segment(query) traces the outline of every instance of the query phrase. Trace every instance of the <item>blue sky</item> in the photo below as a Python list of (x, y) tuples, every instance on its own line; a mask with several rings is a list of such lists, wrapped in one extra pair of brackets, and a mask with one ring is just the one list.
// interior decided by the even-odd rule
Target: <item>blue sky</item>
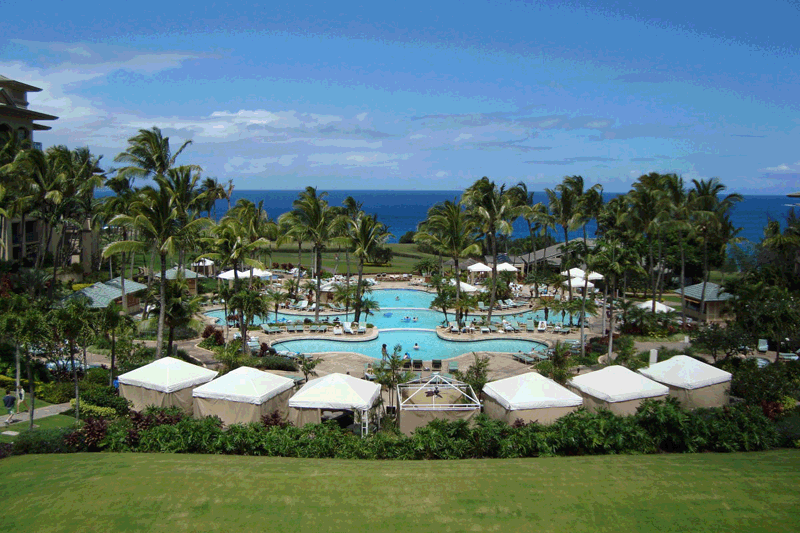
[(0, 74), (44, 88), (30, 96), (31, 108), (62, 117), (36, 139), (46, 145), (88, 146), (109, 165), (137, 129), (158, 126), (175, 142), (194, 140), (179, 162), (201, 164), (205, 174), (245, 189), (299, 189), (309, 184), (327, 189), (461, 189), (483, 175), (508, 184), (525, 181), (533, 191), (556, 185), (565, 175), (579, 174), (608, 191), (625, 191), (639, 175), (652, 171), (681, 173), (686, 179), (718, 177), (732, 190), (747, 194), (783, 194), (800, 188), (800, 3), (767, 1), (753, 5), (712, 2), (498, 2), (309, 3), (294, 5), (142, 1), (135, 4), (37, 1), (30, 21), (0, 21)]

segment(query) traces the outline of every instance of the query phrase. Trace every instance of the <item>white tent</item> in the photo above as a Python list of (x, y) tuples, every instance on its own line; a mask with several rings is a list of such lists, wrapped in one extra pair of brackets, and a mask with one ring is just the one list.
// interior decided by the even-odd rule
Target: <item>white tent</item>
[[(252, 277), (263, 278), (270, 277), (273, 275), (271, 271), (264, 270), (256, 268), (253, 268), (252, 273)], [(248, 269), (243, 277), (249, 278), (251, 274), (250, 270)]]
[(729, 391), (732, 374), (685, 355), (677, 355), (667, 360), (652, 365), (648, 368), (639, 369), (639, 373), (668, 387), (670, 396), (675, 397), (684, 407), (692, 409), (702, 407), (717, 407), (725, 405), (729, 402)]
[(416, 379), (397, 385), (397, 396), (400, 402), (397, 421), (399, 430), (406, 435), (411, 435), (417, 428), (427, 426), (432, 420), (439, 419), (453, 421), (460, 420), (471, 421), (480, 414), (481, 404), (470, 385), (454, 379), (437, 374), (433, 374), (428, 377)]
[[(230, 280), (234, 280), (234, 270), (229, 270), (219, 274), (217, 277), (221, 279)], [(237, 276), (235, 277), (242, 278), (249, 277), (249, 271), (246, 272), (242, 271), (237, 271)]]
[(535, 421), (544, 424), (548, 424), (567, 414), (576, 410), (584, 403), (581, 397), (555, 382), (535, 372), (528, 373), (487, 383), (483, 389), (484, 399), (484, 411), (489, 417), (504, 420), (509, 423), (513, 423), (517, 418), (529, 422)]
[(193, 411), (192, 390), (196, 387), (210, 381), (216, 376), (217, 372), (170, 357), (166, 357), (119, 376), (120, 394), (133, 403), (133, 409), (140, 411), (151, 405), (159, 407), (178, 406), (190, 415)]
[(205, 267), (214, 266), (214, 261), (206, 258), (200, 260), (193, 263), (192, 264), (193, 267)]
[(644, 399), (648, 398), (663, 399), (668, 395), (669, 391), (667, 387), (645, 377), (622, 366), (614, 365), (597, 371), (574, 377), (568, 383), (569, 387), (582, 395), (586, 408), (593, 411), (603, 408), (608, 409), (618, 415), (626, 415), (633, 414)]
[(321, 422), (322, 410), (339, 411), (346, 410), (359, 411), (362, 415), (362, 423), (367, 421), (369, 411), (380, 397), (381, 385), (347, 375), (334, 373), (307, 382), (289, 401), (289, 419), (297, 426)]
[(491, 272), (492, 268), (482, 263), (479, 262), (467, 267), (468, 272), (474, 272), (472, 273), (479, 272)]
[(278, 411), (282, 418), (286, 420), (288, 413), (288, 400), (293, 395), (294, 381), (288, 378), (265, 372), (249, 367), (240, 367), (216, 379), (194, 389), (192, 394), (194, 417), (218, 416), (225, 425), (241, 423), (259, 422), (262, 416)]
[(579, 268), (575, 267), (565, 271), (561, 272), (561, 275), (566, 276), (573, 278), (584, 278), (586, 274), (584, 270)]
[(565, 286), (570, 286), (574, 288), (583, 288), (585, 284), (586, 288), (594, 288), (594, 284), (590, 281), (588, 281), (583, 278), (576, 278), (578, 277), (565, 281), (562, 284)]
[(497, 270), (503, 272), (518, 272), (519, 270), (518, 268), (514, 266), (507, 262), (503, 262), (497, 266)]
[(585, 277), (590, 281), (594, 281), (603, 280), (604, 278), (605, 277), (601, 274), (596, 272), (591, 272)]
[[(482, 289), (464, 282), (460, 282), (460, 291), (468, 293), (481, 292), (484, 290)], [(457, 282), (453, 279), (450, 279), (450, 285), (455, 286)]]
[[(655, 313), (663, 313), (674, 312), (676, 309), (656, 301), (655, 308)], [(647, 301), (636, 304), (636, 307), (646, 310), (651, 310), (653, 305), (653, 300), (647, 300)]]

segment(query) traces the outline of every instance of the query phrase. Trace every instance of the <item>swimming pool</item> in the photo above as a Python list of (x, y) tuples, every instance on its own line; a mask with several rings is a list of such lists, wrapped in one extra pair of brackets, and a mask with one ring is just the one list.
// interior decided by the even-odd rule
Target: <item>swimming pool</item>
[(391, 308), (406, 308), (429, 309), (431, 304), (435, 297), (435, 294), (413, 289), (377, 289), (372, 291), (369, 297), (377, 302), (381, 310)]
[[(546, 349), (547, 345), (537, 341), (513, 339), (499, 339), (468, 341), (448, 341), (439, 338), (435, 332), (411, 330), (380, 331), (378, 338), (369, 341), (353, 342), (324, 339), (304, 339), (292, 340), (276, 343), (272, 346), (278, 350), (285, 350), (302, 353), (352, 352), (379, 359), (382, 357), (381, 347), (385, 343), (390, 354), (398, 343), (402, 348), (400, 354), (408, 352), (411, 358), (427, 360), (434, 359), (447, 359), (475, 351), (483, 351), (507, 353), (542, 351)], [(416, 343), (419, 347), (418, 351), (413, 349)]]

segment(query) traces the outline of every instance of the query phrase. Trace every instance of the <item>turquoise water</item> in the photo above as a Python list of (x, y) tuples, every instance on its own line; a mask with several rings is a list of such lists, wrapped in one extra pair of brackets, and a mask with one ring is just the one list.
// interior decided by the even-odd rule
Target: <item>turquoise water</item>
[(431, 303), (436, 296), (432, 293), (410, 289), (374, 289), (370, 295), (372, 299), (376, 300), (381, 309), (405, 307), (403, 308), (415, 308), (426, 309), (430, 308)]
[[(402, 345), (401, 353), (409, 353), (411, 358), (427, 360), (434, 359), (448, 359), (474, 351), (483, 351), (509, 353), (540, 351), (546, 349), (546, 344), (534, 341), (507, 339), (498, 339), (462, 342), (441, 340), (435, 332), (408, 330), (394, 331), (381, 331), (376, 339), (363, 342), (349, 342), (343, 341), (303, 339), (280, 342), (273, 345), (276, 350), (285, 350), (302, 353), (321, 353), (335, 351), (360, 353), (366, 356), (380, 359), (382, 345), (386, 344), (390, 354), (396, 344)], [(412, 349), (415, 343), (419, 345), (419, 350)]]

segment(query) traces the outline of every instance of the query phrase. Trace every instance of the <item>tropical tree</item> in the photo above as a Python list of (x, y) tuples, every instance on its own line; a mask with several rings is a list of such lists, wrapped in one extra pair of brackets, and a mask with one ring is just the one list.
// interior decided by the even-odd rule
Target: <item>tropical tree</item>
[(248, 328), (256, 316), (264, 317), (268, 315), (270, 308), (269, 300), (259, 292), (245, 289), (237, 292), (231, 295), (229, 305), (231, 309), (239, 314), (239, 325), (242, 338), (242, 352), (246, 354), (248, 349), (247, 338), (248, 340)]
[(288, 302), (290, 298), (289, 297), (289, 293), (278, 288), (268, 287), (266, 290), (265, 295), (268, 302), (274, 306), (275, 318), (276, 324), (278, 320), (278, 314), (280, 306)]
[(496, 301), (497, 261), (497, 240), (498, 234), (510, 235), (512, 231), (510, 220), (517, 215), (518, 206), (516, 202), (518, 195), (514, 194), (508, 194), (504, 186), (499, 187), (487, 177), (483, 177), (468, 188), (462, 196), (462, 201), (487, 245), (489, 251), (493, 258), (491, 278), (492, 282), (492, 288), (490, 296), (490, 305), (487, 320), (491, 321), (492, 312)]
[(301, 356), (299, 359), (299, 370), (303, 373), (306, 384), (309, 380), (309, 376), (317, 376), (316, 367), (324, 361), (321, 357), (312, 358), (307, 356)]
[[(128, 139), (128, 148), (116, 156), (114, 162), (127, 164), (118, 170), (118, 176), (129, 178), (133, 181), (137, 178), (154, 178), (159, 177), (165, 179), (169, 170), (173, 168), (179, 155), (191, 144), (191, 140), (186, 141), (173, 153), (170, 146), (169, 137), (164, 137), (159, 127), (153, 126), (150, 130), (140, 129), (136, 135)], [(190, 170), (202, 170), (197, 165), (189, 165)]]
[(378, 221), (375, 215), (363, 214), (349, 221), (350, 231), (347, 236), (349, 246), (353, 248), (353, 255), (358, 261), (357, 274), (356, 293), (354, 301), (355, 320), (359, 322), (364, 300), (363, 293), (367, 286), (363, 280), (364, 265), (375, 253), (392, 235), (386, 228), (384, 224)]
[(400, 354), (402, 353), (402, 346), (398, 344), (394, 346), (392, 353), (378, 364), (373, 366), (373, 370), (375, 377), (375, 381), (387, 389), (389, 393), (389, 404), (395, 407), (394, 411), (396, 420), (398, 411), (396, 399), (396, 391), (399, 384), (408, 381), (411, 377), (411, 373), (403, 370), (403, 360)]
[(75, 354), (77, 341), (89, 320), (91, 311), (88, 304), (88, 298), (70, 298), (63, 306), (53, 308), (49, 314), (49, 320), (56, 334), (66, 341), (73, 377), (75, 397), (75, 419), (80, 420), (80, 396), (78, 374), (78, 365), (75, 360)]

